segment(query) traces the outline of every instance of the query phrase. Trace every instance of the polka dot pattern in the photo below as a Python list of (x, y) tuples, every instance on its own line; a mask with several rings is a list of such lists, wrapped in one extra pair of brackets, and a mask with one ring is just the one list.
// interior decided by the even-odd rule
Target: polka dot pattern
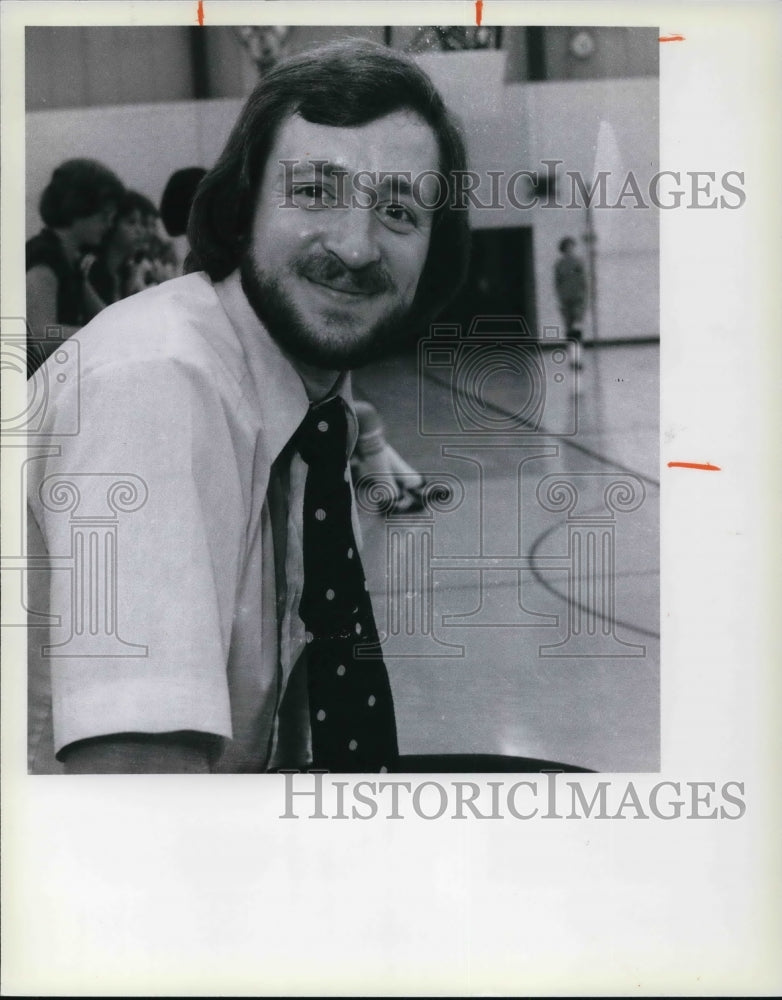
[(307, 683), (311, 716), (313, 766), (334, 773), (386, 773), (394, 768), (398, 754), (392, 694), (380, 648), (372, 606), (353, 533), (351, 479), (347, 456), (347, 413), (342, 400), (335, 397), (311, 408), (297, 435), (295, 444), (308, 467), (304, 498), (303, 527), (304, 582), (299, 610), (306, 632)]

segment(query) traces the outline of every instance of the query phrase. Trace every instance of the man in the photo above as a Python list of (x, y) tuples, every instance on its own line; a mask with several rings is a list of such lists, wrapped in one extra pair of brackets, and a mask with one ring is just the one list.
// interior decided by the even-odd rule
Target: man
[[(347, 370), (380, 357), (431, 318), (455, 290), (466, 270), (467, 212), (455, 205), (453, 174), (466, 166), (460, 136), (429, 79), (411, 62), (378, 45), (351, 42), (316, 50), (279, 65), (252, 93), (217, 164), (202, 182), (191, 214), (189, 274), (112, 306), (79, 334), (80, 371), (50, 372), (46, 430), (62, 453), (29, 463), (30, 527), (51, 559), (71, 553), (78, 565), (73, 574), (52, 571), (52, 613), (64, 616), (61, 640), (37, 666), (51, 664), (51, 712), (38, 670), (30, 686), (32, 770), (46, 770), (47, 742), (68, 773), (254, 771), (319, 764), (313, 751), (312, 650), (334, 637), (314, 638), (299, 616), (303, 567), (313, 557), (304, 516), (310, 482), (300, 430), (314, 403), (342, 398), (350, 446), (356, 434)], [(340, 770), (382, 770), (380, 756), (364, 756), (346, 731)], [(101, 525), (113, 518), (117, 530), (101, 548)], [(69, 437), (66, 427), (78, 403), (79, 432)], [(32, 633), (31, 650), (41, 649), (38, 633)], [(382, 685), (385, 668), (372, 666)]]

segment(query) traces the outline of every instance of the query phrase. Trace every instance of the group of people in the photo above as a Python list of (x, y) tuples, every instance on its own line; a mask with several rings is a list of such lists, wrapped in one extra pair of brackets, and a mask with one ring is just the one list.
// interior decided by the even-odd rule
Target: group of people
[(94, 159), (70, 159), (56, 168), (38, 203), (44, 228), (26, 243), (26, 278), (28, 334), (28, 376), (32, 375), (62, 340), (68, 338), (110, 304), (177, 275), (180, 266), (172, 243), (163, 237), (160, 230), (161, 212), (147, 196), (126, 187), (114, 172)]

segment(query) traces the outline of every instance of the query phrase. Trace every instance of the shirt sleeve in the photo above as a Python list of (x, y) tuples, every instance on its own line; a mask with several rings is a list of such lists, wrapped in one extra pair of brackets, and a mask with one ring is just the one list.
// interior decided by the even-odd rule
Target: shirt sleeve
[(55, 752), (77, 740), (123, 732), (161, 733), (185, 729), (232, 737), (227, 668), (238, 576), (242, 565), (247, 518), (230, 414), (210, 373), (163, 358), (109, 364), (81, 379), (77, 434), (73, 434), (73, 401), (64, 393), (53, 402), (51, 432), (61, 454), (32, 464), (39, 467), (30, 477), (30, 502), (51, 559), (51, 608), (60, 618), (60, 628), (51, 628), (50, 658)]

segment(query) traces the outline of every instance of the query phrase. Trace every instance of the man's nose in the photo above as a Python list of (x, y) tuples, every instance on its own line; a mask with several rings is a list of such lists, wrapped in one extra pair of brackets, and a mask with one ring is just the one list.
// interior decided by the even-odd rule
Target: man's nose
[(328, 215), (328, 224), (323, 239), (323, 246), (340, 259), (344, 265), (350, 269), (360, 269), (381, 259), (380, 247), (377, 240), (375, 212), (368, 208), (354, 206), (350, 208), (332, 210)]

